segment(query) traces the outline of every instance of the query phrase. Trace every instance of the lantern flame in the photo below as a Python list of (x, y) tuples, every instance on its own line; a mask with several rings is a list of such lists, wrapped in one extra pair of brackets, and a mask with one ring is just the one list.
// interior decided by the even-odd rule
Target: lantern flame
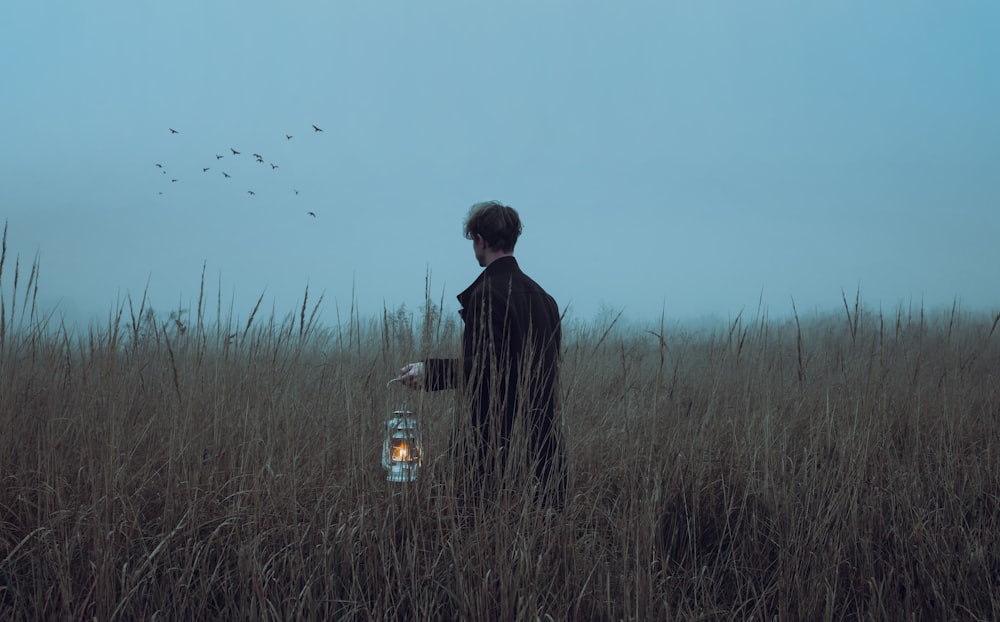
[(409, 444), (406, 440), (400, 439), (393, 439), (392, 448), (392, 460), (396, 462), (402, 462), (411, 460)]

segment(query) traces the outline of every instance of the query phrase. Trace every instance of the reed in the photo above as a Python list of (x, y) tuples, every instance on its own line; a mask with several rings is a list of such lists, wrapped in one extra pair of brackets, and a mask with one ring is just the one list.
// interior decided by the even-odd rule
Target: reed
[[(753, 318), (738, 317), (723, 330), (700, 332), (628, 324), (615, 317), (565, 326), (562, 393), (571, 469), (569, 499), (563, 512), (538, 512), (530, 495), (507, 494), (488, 503), (464, 504), (454, 487), (444, 445), (460, 404), (454, 394), (394, 394), (384, 385), (402, 363), (423, 355), (457, 354), (459, 327), (430, 302), (420, 315), (392, 309), (367, 320), (353, 306), (336, 327), (319, 326), (309, 295), (286, 318), (260, 316), (258, 303), (244, 320), (218, 300), (214, 319), (208, 316), (204, 280), (196, 309), (162, 317), (142, 298), (119, 304), (104, 323), (75, 334), (37, 311), (37, 267), (0, 264), (0, 619), (59, 619), (527, 619), (998, 619), (1000, 609), (994, 578), (1000, 575), (1000, 351), (997, 316), (900, 308), (887, 313), (845, 303), (845, 314), (773, 321), (762, 308)], [(388, 484), (378, 464), (383, 416), (404, 396), (423, 418), (428, 462), (417, 483)]]

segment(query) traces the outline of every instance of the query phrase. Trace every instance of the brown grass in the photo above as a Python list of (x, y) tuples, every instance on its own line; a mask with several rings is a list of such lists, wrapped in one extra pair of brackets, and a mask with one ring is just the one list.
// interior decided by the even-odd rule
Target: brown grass
[[(180, 312), (162, 320), (142, 301), (127, 300), (104, 324), (75, 335), (34, 308), (38, 272), (0, 264), (0, 619), (190, 619), (528, 620), (771, 619), (998, 619), (1000, 562), (1000, 338), (997, 318), (953, 311), (928, 317), (923, 310), (872, 313), (846, 300), (843, 315), (778, 321), (738, 318), (724, 330), (700, 332), (629, 326), (607, 319), (567, 326), (562, 387), (571, 464), (570, 501), (562, 514), (537, 512), (517, 493), (488, 505), (465, 507), (454, 495), (444, 450), (456, 403), (454, 394), (393, 393), (384, 382), (415, 356), (457, 352), (457, 327), (432, 306), (417, 320), (402, 310), (365, 321), (353, 308), (337, 328), (319, 327), (310, 302), (285, 319), (237, 318), (219, 304), (211, 322), (202, 297), (185, 324)], [(413, 485), (388, 484), (378, 462), (382, 418), (405, 397), (423, 418), (429, 464)]]

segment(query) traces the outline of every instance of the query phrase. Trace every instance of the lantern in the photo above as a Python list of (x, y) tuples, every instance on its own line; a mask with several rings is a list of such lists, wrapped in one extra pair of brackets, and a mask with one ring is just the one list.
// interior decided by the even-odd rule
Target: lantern
[(418, 420), (414, 415), (413, 411), (404, 409), (393, 411), (392, 416), (387, 419), (382, 454), (382, 465), (387, 471), (387, 481), (394, 482), (407, 482), (416, 480), (419, 468), (422, 462), (422, 436)]

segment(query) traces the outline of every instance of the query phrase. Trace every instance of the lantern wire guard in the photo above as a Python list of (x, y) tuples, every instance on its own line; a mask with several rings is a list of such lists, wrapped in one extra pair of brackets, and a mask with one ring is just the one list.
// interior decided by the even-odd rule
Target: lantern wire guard
[[(386, 480), (392, 482), (411, 482), (417, 479), (419, 469), (422, 464), (423, 444), (420, 423), (413, 410), (409, 409), (404, 398), (401, 406), (391, 411), (385, 422), (381, 464), (387, 472)], [(393, 378), (386, 385), (387, 389), (401, 378)]]

